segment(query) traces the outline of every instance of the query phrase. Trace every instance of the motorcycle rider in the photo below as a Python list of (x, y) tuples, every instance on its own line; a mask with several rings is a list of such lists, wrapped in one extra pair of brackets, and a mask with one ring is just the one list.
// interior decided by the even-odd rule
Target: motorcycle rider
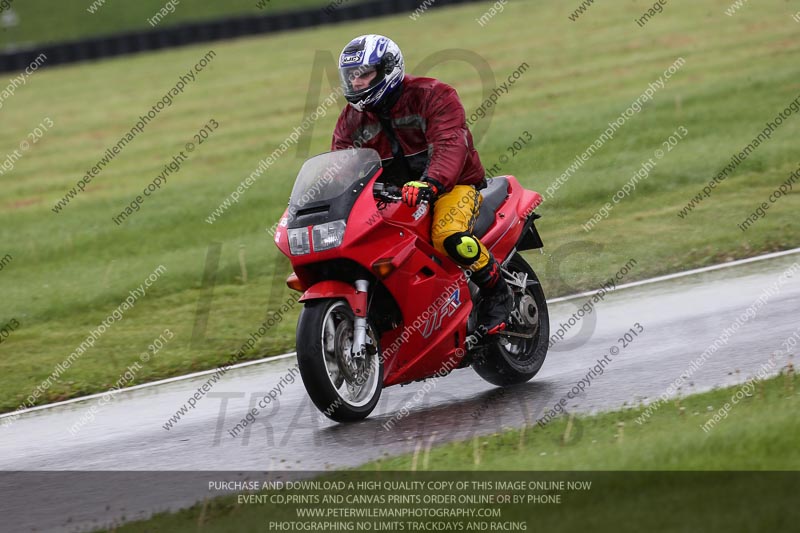
[(431, 239), (434, 247), (467, 269), (482, 295), (481, 323), (488, 335), (504, 329), (513, 304), (511, 292), (492, 253), (472, 234), (482, 199), (478, 191), (486, 185), (485, 172), (466, 124), (464, 108), (456, 92), (451, 86), (432, 78), (405, 75), (402, 52), (391, 39), (381, 35), (370, 34), (354, 38), (344, 48), (339, 57), (338, 68), (345, 97), (349, 103), (341, 112), (333, 134), (332, 151), (354, 147), (373, 148), (381, 155), (386, 175), (402, 184), (402, 200), (411, 207), (426, 199), (432, 207), (432, 224)]

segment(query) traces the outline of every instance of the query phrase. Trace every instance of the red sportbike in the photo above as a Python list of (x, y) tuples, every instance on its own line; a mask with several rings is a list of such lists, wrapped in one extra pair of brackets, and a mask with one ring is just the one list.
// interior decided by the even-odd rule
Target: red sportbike
[(399, 188), (386, 183), (378, 153), (371, 149), (352, 149), (321, 154), (306, 161), (298, 174), (285, 215), (281, 218), (274, 241), (289, 259), (294, 269), (286, 284), (303, 293), (304, 308), (299, 315), (296, 338), (297, 359), (304, 386), (314, 403), (327, 417), (340, 422), (364, 419), (376, 406), (383, 387), (445, 375), (455, 368), (472, 366), (481, 377), (498, 386), (527, 382), (541, 369), (548, 348), (549, 320), (545, 297), (536, 275), (519, 251), (543, 247), (533, 221), (539, 217), (533, 210), (543, 201), (540, 194), (523, 188), (513, 176), (493, 177), (482, 191), (483, 201), (473, 232), (494, 254), (514, 295), (515, 306), (505, 331), (487, 336), (478, 328), (480, 293), (461, 266), (431, 246), (431, 209), (425, 202), (412, 209), (400, 201)]

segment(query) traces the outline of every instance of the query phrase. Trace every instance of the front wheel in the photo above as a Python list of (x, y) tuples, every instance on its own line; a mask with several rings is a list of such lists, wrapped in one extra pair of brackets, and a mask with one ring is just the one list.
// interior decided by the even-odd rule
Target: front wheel
[(304, 385), (314, 404), (326, 416), (338, 422), (347, 422), (360, 420), (368, 416), (376, 406), (381, 394), (383, 373), (383, 368), (378, 341), (372, 327), (368, 321), (367, 333), (372, 343), (363, 358), (353, 358), (351, 350), (353, 343), (355, 317), (346, 300), (314, 300), (305, 305), (298, 319), (296, 339), (298, 365)]
[(488, 343), (485, 353), (475, 359), (473, 366), (475, 370), (486, 381), (499, 386), (511, 385), (525, 382), (536, 376), (544, 361), (548, 350), (549, 336), (549, 317), (546, 300), (540, 283), (534, 271), (519, 254), (515, 254), (504, 269), (507, 281), (514, 293), (514, 307), (509, 322), (508, 334), (496, 334)]

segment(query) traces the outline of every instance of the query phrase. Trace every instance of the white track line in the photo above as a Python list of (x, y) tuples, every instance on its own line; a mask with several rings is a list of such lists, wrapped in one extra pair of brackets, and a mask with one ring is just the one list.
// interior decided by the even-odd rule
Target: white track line
[[(106, 392), (98, 393), (34, 407), (9, 413), (0, 414), (0, 419), (12, 416), (16, 417), (27, 413), (56, 407), (90, 400), (101, 397), (105, 395), (113, 396), (120, 393), (142, 389), (185, 380), (188, 380), (217, 372), (219, 367), (211, 369), (174, 377)], [(249, 361), (232, 365), (229, 370), (290, 358), (295, 356), (296, 352), (288, 353), (257, 360)]]
[[(660, 282), (694, 275), (717, 270), (784, 256), (800, 253), (800, 247), (795, 249), (771, 253), (763, 255), (695, 269), (624, 284), (609, 290), (608, 292)], [(547, 300), (548, 303), (554, 303), (595, 295), (597, 290)]]
[[(117, 394), (191, 379), (215, 373), (219, 367), (212, 369), (133, 386), (109, 392), (98, 393), (90, 395), (3, 414), (0, 414), (0, 419), (12, 416), (16, 417), (28, 413), (89, 400), (102, 397), (107, 394), (112, 396)], [(790, 250), (782, 251), (700, 268), (624, 284), (608, 291), (609, 292), (675, 279), (770, 259), (800, 253), (800, 247)], [(296, 351), (279, 355), (232, 365), (229, 370), (295, 357)], [(546, 300), (550, 303), (556, 303), (595, 295), (597, 290)]]

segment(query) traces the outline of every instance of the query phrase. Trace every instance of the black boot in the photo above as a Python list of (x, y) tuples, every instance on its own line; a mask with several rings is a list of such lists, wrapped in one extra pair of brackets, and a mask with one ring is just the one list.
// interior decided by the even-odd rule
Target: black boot
[(505, 329), (510, 315), (513, 309), (513, 296), (510, 289), (502, 275), (499, 265), (492, 256), (487, 266), (473, 273), (471, 279), (480, 288), (482, 299), (479, 315), (481, 329), (484, 334), (493, 334)]

